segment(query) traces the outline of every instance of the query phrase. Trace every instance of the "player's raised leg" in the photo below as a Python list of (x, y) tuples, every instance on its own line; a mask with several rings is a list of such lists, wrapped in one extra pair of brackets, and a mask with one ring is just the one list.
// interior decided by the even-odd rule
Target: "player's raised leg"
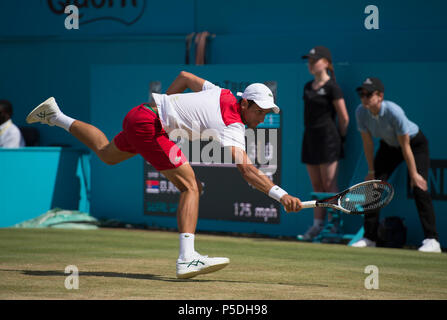
[(179, 167), (174, 169), (161, 171), (161, 173), (173, 183), (181, 192), (177, 215), (179, 234), (180, 248), (176, 268), (178, 278), (191, 278), (197, 275), (217, 271), (227, 266), (230, 262), (228, 258), (203, 256), (196, 252), (194, 247), (195, 235), (195, 231), (198, 217), (199, 201), (201, 186), (196, 178), (193, 170), (189, 163), (185, 163)]
[(97, 154), (100, 159), (104, 162), (111, 165), (116, 164), (131, 157), (135, 156), (135, 154), (121, 151), (117, 148), (113, 141), (111, 143), (101, 130), (89, 124), (72, 118), (65, 115), (60, 109), (54, 98), (52, 96), (38, 106), (27, 116), (26, 121), (29, 123), (34, 123), (38, 122), (52, 126), (57, 126), (63, 128), (74, 136), (80, 141)]
[(75, 120), (71, 126), (69, 132), (93, 151), (94, 151), (101, 160), (107, 164), (112, 165), (119, 163), (136, 155), (135, 153), (124, 152), (118, 149), (115, 144), (113, 140), (110, 142), (101, 130), (87, 123), (77, 120)]

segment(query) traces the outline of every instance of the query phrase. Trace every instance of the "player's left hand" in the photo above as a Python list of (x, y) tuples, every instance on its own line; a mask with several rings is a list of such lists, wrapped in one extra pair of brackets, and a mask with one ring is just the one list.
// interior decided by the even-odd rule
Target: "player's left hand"
[(411, 178), (411, 183), (410, 181), (411, 187), (417, 187), (423, 190), (423, 191), (427, 191), (428, 187), (427, 185), (427, 181), (418, 173), (417, 172), (415, 176)]
[(301, 210), (302, 208), (301, 202), (299, 198), (294, 197), (287, 194), (283, 196), (282, 196), (280, 200), (281, 204), (283, 205), (286, 212), (297, 212)]

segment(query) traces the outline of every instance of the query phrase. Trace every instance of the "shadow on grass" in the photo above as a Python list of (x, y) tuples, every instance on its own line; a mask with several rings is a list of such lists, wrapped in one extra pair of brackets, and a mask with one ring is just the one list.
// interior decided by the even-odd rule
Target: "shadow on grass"
[[(282, 283), (255, 281), (224, 280), (220, 279), (207, 280), (205, 279), (180, 279), (150, 274), (141, 274), (125, 273), (113, 272), (91, 271), (79, 272), (79, 277), (87, 276), (113, 278), (121, 278), (145, 280), (150, 280), (172, 282), (198, 282), (202, 283), (209, 282), (235, 283), (256, 284), (262, 284), (281, 285), (303, 287), (328, 287), (328, 285), (309, 283)], [(58, 276), (65, 277), (70, 275), (69, 273), (65, 273), (61, 271), (47, 270), (12, 270), (0, 269), (0, 271), (19, 272), (28, 276)]]

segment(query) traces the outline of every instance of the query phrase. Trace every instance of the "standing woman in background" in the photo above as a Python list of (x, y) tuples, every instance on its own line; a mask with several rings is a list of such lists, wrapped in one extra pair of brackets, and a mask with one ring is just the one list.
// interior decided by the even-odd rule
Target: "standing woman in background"
[[(304, 119), (305, 129), (302, 146), (302, 162), (305, 163), (310, 177), (314, 192), (338, 192), (337, 180), (338, 160), (343, 157), (343, 145), (347, 131), (349, 119), (342, 91), (336, 82), (331, 54), (328, 48), (321, 46), (317, 46), (301, 58), (308, 59), (308, 68), (314, 79), (305, 84), (303, 96), (304, 104)], [(297, 236), (299, 240), (310, 241), (322, 231), (326, 213), (324, 208), (314, 208), (314, 224), (302, 235)]]

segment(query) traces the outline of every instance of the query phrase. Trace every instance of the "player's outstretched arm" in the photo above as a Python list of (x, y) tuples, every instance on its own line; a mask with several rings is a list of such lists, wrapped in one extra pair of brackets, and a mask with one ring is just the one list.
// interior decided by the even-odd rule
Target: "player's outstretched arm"
[(273, 182), (263, 173), (252, 164), (245, 151), (239, 148), (233, 146), (231, 148), (233, 160), (234, 160), (243, 178), (251, 185), (260, 191), (265, 193), (282, 204), (287, 212), (296, 212), (301, 210), (301, 202), (298, 198), (291, 196), (285, 191), (278, 186), (273, 184)]
[(184, 92), (188, 88), (195, 92), (202, 91), (205, 80), (191, 73), (185, 71), (181, 71), (174, 81), (172, 83), (166, 92), (167, 95), (176, 94)]

